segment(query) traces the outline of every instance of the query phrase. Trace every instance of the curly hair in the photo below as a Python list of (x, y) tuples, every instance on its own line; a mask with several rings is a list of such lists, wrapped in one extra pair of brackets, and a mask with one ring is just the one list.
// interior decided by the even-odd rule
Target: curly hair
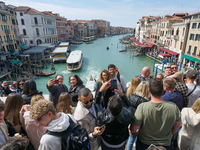
[(30, 103), (32, 107), (35, 103), (36, 102), (42, 99), (43, 99), (45, 98), (41, 95), (36, 95), (31, 98), (31, 102)]
[(38, 101), (31, 107), (30, 116), (30, 118), (35, 119), (39, 118), (41, 115), (46, 113), (50, 111), (51, 111), (53, 115), (56, 115), (56, 110), (52, 102), (45, 99), (42, 99)]

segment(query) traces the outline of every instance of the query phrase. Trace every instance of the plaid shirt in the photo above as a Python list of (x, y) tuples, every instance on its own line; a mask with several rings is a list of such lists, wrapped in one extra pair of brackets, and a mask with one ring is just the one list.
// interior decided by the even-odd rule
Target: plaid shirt
[(184, 101), (183, 107), (187, 107), (188, 103), (188, 97), (187, 99), (188, 90), (186, 84), (181, 82), (177, 82), (175, 88), (175, 90), (179, 92), (183, 97)]

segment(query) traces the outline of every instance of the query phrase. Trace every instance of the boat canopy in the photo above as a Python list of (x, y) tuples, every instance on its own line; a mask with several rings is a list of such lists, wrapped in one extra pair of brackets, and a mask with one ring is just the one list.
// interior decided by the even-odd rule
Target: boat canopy
[(61, 42), (59, 45), (59, 47), (62, 47), (67, 46), (65, 47), (69, 46), (69, 42)]
[(72, 51), (69, 56), (67, 60), (68, 65), (69, 64), (76, 63), (80, 61), (82, 56), (82, 51), (80, 50), (74, 50), (76, 51)]
[(56, 49), (52, 52), (53, 54), (58, 53), (66, 53), (68, 49), (68, 47), (56, 47), (58, 48), (54, 48)]

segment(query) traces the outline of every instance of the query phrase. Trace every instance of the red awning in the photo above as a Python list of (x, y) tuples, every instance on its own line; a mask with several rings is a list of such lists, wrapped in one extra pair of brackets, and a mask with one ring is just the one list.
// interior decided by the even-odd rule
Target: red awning
[(146, 43), (143, 44), (150, 46), (149, 47), (155, 46), (154, 45), (154, 44), (146, 42)]
[(131, 37), (130, 40), (135, 41), (137, 39), (135, 37)]
[(160, 49), (163, 51), (164, 51), (173, 55), (175, 56), (180, 54), (175, 52), (174, 52), (168, 49), (166, 49), (162, 47), (157, 47)]
[(166, 54), (160, 53), (162, 54), (158, 54), (164, 57), (171, 57), (171, 55), (170, 54)]

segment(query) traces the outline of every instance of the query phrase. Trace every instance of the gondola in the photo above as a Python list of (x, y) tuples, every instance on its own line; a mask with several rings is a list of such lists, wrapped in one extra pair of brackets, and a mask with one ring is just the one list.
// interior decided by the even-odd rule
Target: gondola
[(56, 74), (56, 72), (51, 73), (53, 72), (49, 73), (36, 73), (33, 75), (38, 76), (50, 76)]

